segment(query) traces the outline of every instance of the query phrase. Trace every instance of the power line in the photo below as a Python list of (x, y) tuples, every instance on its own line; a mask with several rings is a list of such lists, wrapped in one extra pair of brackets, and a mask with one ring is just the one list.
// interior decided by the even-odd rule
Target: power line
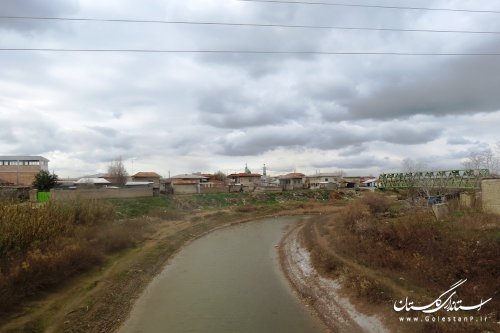
[(387, 9), (410, 10), (438, 11), (458, 12), (477, 13), (481, 13), (500, 14), (500, 11), (492, 10), (481, 10), (463, 9), (441, 8), (415, 7), (392, 6), (384, 5), (353, 4), (343, 3), (318, 2), (300, 1), (275, 0), (237, 0), (235, 1), (248, 2), (273, 3), (280, 4), (289, 4), (312, 5), (327, 6), (350, 7), (359, 7), (370, 8)]
[(198, 53), (211, 54), (246, 54), (279, 55), (377, 55), (400, 56), (469, 56), (492, 57), (496, 57), (500, 56), (500, 53), (424, 53), (402, 52), (360, 52), (312, 51), (276, 51), (254, 50), (173, 50), (151, 49), (73, 49), (51, 48), (0, 48), (0, 52), (33, 52), (37, 51), (44, 52), (75, 52), (104, 53), (161, 53), (194, 54)]
[(355, 27), (335, 26), (296, 25), (276, 24), (244, 23), (216, 22), (190, 21), (178, 21), (156, 20), (122, 19), (109, 19), (87, 18), (46, 17), (32, 16), (0, 16), (0, 19), (29, 20), (43, 20), (66, 21), (100, 22), (123, 23), (151, 23), (160, 24), (183, 25), (198, 25), (221, 26), (238, 26), (251, 27), (274, 28), (316, 29), (345, 30), (372, 31), (414, 32), (437, 33), (450, 33), (473, 34), (500, 34), (500, 31), (483, 31), (461, 30), (418, 29), (388, 28)]

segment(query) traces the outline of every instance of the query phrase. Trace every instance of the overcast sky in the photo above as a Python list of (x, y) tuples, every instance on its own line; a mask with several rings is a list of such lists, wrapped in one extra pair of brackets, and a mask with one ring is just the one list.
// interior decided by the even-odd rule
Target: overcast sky
[[(64, 177), (103, 172), (111, 160), (121, 156), (129, 172), (155, 171), (162, 175), (204, 171), (242, 171), (246, 162), (253, 172), (261, 172), (263, 163), (275, 174), (297, 171), (308, 173), (342, 170), (352, 175), (365, 175), (397, 170), (404, 158), (411, 158), (435, 168), (458, 168), (469, 152), (487, 149), (500, 140), (500, 57), (348, 55), (85, 53), (20, 52), (0, 51), (0, 155), (41, 155), (50, 159), (49, 168)], [(474, 34), (364, 31), (174, 25), (158, 24), (14, 20), (0, 19), (0, 48), (39, 48), (309, 51), (437, 53), (500, 53), (500, 34)], [(500, 31), (500, 14), (382, 9), (245, 2), (233, 0), (50, 0), (2, 0), (0, 4), (0, 15), (119, 19), (163, 20), (448, 30)], [(442, 8), (462, 8), (500, 11), (500, 1), (359, 0), (355, 3)]]

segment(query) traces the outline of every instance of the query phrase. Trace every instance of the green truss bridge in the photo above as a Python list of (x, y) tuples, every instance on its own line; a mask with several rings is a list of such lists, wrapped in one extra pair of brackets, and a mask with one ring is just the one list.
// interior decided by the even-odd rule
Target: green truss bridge
[(378, 187), (384, 189), (424, 188), (431, 189), (480, 189), (482, 179), (491, 177), (488, 169), (479, 169), (477, 170), (456, 170), (434, 171), (420, 172), (398, 173), (393, 173), (381, 174), (379, 177), (379, 183)]

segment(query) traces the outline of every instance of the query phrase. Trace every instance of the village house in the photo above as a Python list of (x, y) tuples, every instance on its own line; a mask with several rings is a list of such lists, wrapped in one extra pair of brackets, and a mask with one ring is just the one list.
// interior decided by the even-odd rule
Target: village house
[(361, 177), (342, 177), (341, 184), (340, 188), (341, 187), (346, 188), (355, 188), (353, 189), (359, 188), (361, 181)]
[(31, 186), (35, 179), (35, 176), (41, 171), (48, 171), (48, 164), (49, 160), (41, 156), (0, 156), (0, 185)]
[[(98, 174), (86, 175), (77, 179), (81, 179), (83, 178), (88, 179), (95, 179), (100, 178), (98, 179), (103, 179), (109, 182), (108, 186), (118, 186), (119, 184), (118, 185), (119, 182), (117, 178), (109, 175), (110, 174), (104, 173), (96, 173)], [(131, 180), (131, 178), (127, 176), (127, 180)]]
[(306, 186), (311, 189), (322, 189), (335, 190), (338, 186), (340, 178), (340, 173), (316, 173), (318, 174), (307, 176), (306, 179)]
[(160, 188), (160, 182), (161, 176), (155, 172), (138, 172), (132, 176), (132, 182), (137, 183), (151, 183), (153, 188)]
[(234, 190), (245, 191), (254, 191), (256, 187), (260, 185), (261, 178), (261, 174), (247, 173), (234, 173), (227, 176), (230, 181), (230, 191), (236, 191)]
[(202, 176), (207, 178), (205, 182), (201, 183), (202, 188), (210, 188), (215, 187), (226, 186), (226, 180), (221, 179), (221, 177), (215, 174), (197, 172), (192, 174)]
[(378, 178), (370, 177), (361, 177), (361, 180), (360, 187), (367, 188), (373, 188), (377, 187), (378, 183)]
[(190, 174), (180, 174), (172, 177), (164, 181), (162, 190), (167, 193), (180, 194), (192, 194), (201, 193), (201, 187), (205, 185), (208, 181), (208, 177), (200, 175)]
[(305, 180), (305, 175), (301, 173), (290, 173), (279, 177), (280, 186), (285, 190), (303, 189), (304, 188)]

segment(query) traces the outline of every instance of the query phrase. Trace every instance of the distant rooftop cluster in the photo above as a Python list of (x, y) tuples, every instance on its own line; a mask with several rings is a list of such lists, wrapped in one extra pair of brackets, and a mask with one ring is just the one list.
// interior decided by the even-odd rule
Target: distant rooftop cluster
[[(119, 180), (116, 175), (105, 173), (90, 174), (81, 177), (60, 179), (58, 185), (63, 189), (94, 188), (104, 187), (108, 188), (129, 187), (141, 188), (148, 187), (171, 193), (200, 193), (204, 191), (222, 191), (226, 189), (230, 191), (253, 191), (257, 189), (273, 190), (278, 189), (288, 190), (293, 189), (301, 189), (332, 188), (340, 186), (348, 180), (346, 186), (370, 186), (376, 183), (377, 178), (369, 177), (343, 177), (342, 172), (318, 173), (310, 175), (295, 171), (287, 174), (273, 176), (268, 175), (266, 165), (262, 169), (262, 174), (252, 172), (246, 163), (243, 171), (226, 175), (220, 172), (216, 173), (184, 173), (165, 178), (155, 171), (140, 171), (126, 177), (124, 182)], [(49, 160), (41, 156), (0, 156), (0, 184), (16, 186), (30, 186), (33, 182), (35, 175), (42, 170), (48, 171), (48, 164)]]

